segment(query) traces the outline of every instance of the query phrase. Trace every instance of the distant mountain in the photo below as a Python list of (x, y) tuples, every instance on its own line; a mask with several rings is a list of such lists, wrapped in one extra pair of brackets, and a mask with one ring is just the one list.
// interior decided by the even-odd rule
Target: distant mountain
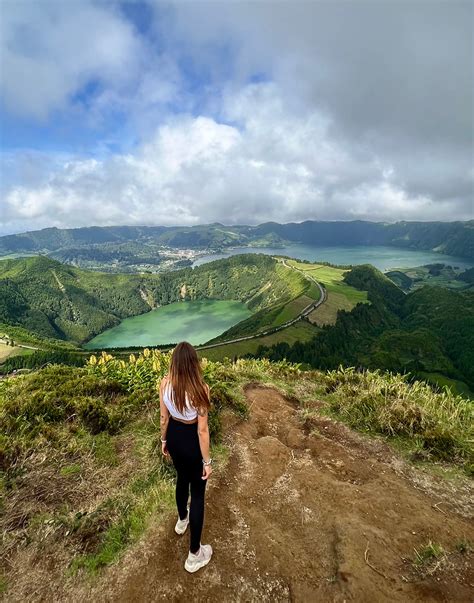
[(418, 250), (429, 250), (474, 259), (474, 220), (464, 222), (410, 222), (404, 221), (393, 223), (361, 221), (338, 222), (316, 221), (282, 224), (270, 222), (255, 226), (240, 225), (228, 226), (218, 223), (188, 227), (138, 226), (92, 227), (69, 229), (50, 228), (19, 234), (0, 237), (0, 255), (19, 253), (56, 253), (73, 248), (76, 255), (81, 248), (95, 247), (98, 253), (101, 245), (114, 246), (130, 243), (134, 243), (192, 249), (218, 249), (231, 246), (260, 245), (279, 245), (290, 242), (327, 246), (352, 245), (385, 245)]

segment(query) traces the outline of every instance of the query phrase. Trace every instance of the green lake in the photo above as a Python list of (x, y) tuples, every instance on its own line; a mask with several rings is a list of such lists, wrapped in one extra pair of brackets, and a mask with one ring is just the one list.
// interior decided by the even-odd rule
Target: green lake
[(153, 310), (147, 313), (125, 319), (118, 325), (107, 330), (97, 336), (83, 346), (87, 349), (100, 349), (116, 347), (147, 346), (179, 342), (185, 340), (194, 345), (202, 344), (219, 335), (237, 323), (249, 317), (251, 313), (245, 305), (238, 301), (203, 300), (172, 303)]

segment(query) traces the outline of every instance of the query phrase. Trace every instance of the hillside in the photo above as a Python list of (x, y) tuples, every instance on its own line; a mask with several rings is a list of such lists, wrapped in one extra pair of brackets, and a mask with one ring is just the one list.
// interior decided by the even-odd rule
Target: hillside
[(385, 273), (394, 283), (406, 292), (421, 288), (426, 285), (442, 287), (459, 290), (474, 290), (474, 268), (465, 269), (439, 263), (435, 263), (411, 268), (392, 270)]
[(196, 576), (187, 576), (182, 567), (186, 544), (174, 534), (173, 472), (159, 454), (157, 381), (167, 370), (170, 355), (147, 351), (124, 362), (105, 354), (92, 358), (86, 369), (52, 366), (23, 377), (0, 381), (0, 404), (3, 512), (2, 588), (7, 601), (81, 601), (232, 600), (412, 602), (468, 601), (473, 578), (472, 483), (465, 476), (472, 465), (472, 406), (450, 394), (437, 394), (421, 383), (410, 385), (400, 376), (350, 371), (302, 372), (296, 366), (259, 360), (202, 364), (214, 406), (210, 422), (216, 468), (210, 483), (204, 540), (212, 543), (216, 553), (211, 565)]
[[(381, 272), (369, 265), (345, 268), (248, 253), (209, 263), (193, 269), (187, 268), (158, 275), (144, 274), (107, 274), (84, 270), (58, 263), (44, 256), (0, 261), (0, 329), (16, 340), (44, 350), (60, 349), (53, 360), (79, 365), (82, 357), (72, 353), (72, 344), (79, 345), (129, 316), (144, 313), (155, 307), (183, 300), (208, 299), (234, 300), (243, 301), (252, 312), (252, 316), (238, 323), (210, 342), (216, 346), (202, 349), (201, 354), (213, 360), (250, 355), (301, 362), (313, 368), (331, 369), (343, 365), (405, 372), (441, 386), (449, 386), (457, 393), (474, 396), (474, 291), (424, 286), (406, 294)], [(7, 372), (17, 368), (40, 366), (49, 359), (46, 351), (24, 356), (32, 351), (27, 348), (5, 349), (12, 356), (1, 370)], [(319, 306), (302, 317), (304, 309), (320, 302)], [(322, 298), (319, 286), (325, 287)]]
[(291, 344), (281, 342), (272, 346), (261, 346), (256, 353), (256, 357), (266, 357), (272, 360), (288, 359), (293, 362), (302, 362), (314, 368), (331, 369), (341, 365), (405, 372), (427, 379), (442, 386), (447, 385), (459, 393), (471, 395), (474, 390), (474, 291), (461, 291), (426, 286), (406, 295), (386, 277), (370, 266), (357, 266), (345, 274), (343, 279), (346, 284), (368, 292), (369, 304), (359, 304), (351, 311), (339, 310), (335, 324), (324, 325), (321, 332), (310, 340)]
[(194, 249), (218, 249), (238, 245), (277, 246), (286, 242), (296, 242), (314, 245), (386, 245), (421, 250), (432, 250), (466, 258), (474, 259), (474, 221), (462, 222), (409, 222), (405, 221), (393, 223), (358, 221), (338, 222), (307, 221), (300, 223), (279, 224), (272, 222), (254, 226), (225, 226), (221, 224), (200, 225), (191, 227), (133, 226), (107, 227), (92, 227), (72, 229), (49, 228), (42, 230), (0, 237), (0, 255), (24, 253), (54, 253), (59, 260), (86, 261), (99, 256), (109, 261), (113, 259), (127, 263), (143, 263), (151, 253), (152, 264), (160, 264), (160, 247)]
[(40, 336), (81, 343), (108, 328), (119, 323), (121, 319), (146, 312), (155, 307), (182, 300), (191, 300), (204, 298), (243, 301), (254, 313), (259, 313), (254, 325), (258, 328), (259, 321), (265, 321), (265, 312), (275, 306), (281, 307), (304, 293), (311, 286), (303, 276), (270, 257), (261, 255), (242, 255), (214, 262), (192, 269), (188, 268), (160, 275), (110, 274), (88, 271), (65, 265), (44, 256), (14, 259), (0, 261), (0, 323), (24, 328)]

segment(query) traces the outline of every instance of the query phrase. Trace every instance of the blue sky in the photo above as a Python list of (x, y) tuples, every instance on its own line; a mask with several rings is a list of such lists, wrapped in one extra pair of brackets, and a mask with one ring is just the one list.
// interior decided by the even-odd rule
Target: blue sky
[(0, 187), (0, 234), (53, 226), (70, 227), (94, 224), (191, 224), (219, 221), (226, 223), (315, 219), (424, 220), (470, 219), (473, 215), (472, 124), (472, 4), (468, 2), (435, 3), (363, 2), (301, 3), (297, 2), (233, 3), (199, 1), (191, 3), (30, 0), (2, 3), (0, 93), (2, 169)]

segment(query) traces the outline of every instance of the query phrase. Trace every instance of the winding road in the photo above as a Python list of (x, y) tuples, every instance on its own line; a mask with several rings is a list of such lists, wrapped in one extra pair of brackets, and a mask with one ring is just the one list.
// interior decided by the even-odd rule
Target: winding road
[(303, 271), (293, 266), (289, 266), (285, 259), (275, 258), (288, 268), (299, 272), (308, 280), (312, 281), (319, 288), (320, 294), (320, 298), (312, 302), (308, 305), (299, 313), (297, 317), (293, 318), (278, 326), (269, 329), (265, 331), (250, 335), (236, 338), (212, 344), (208, 344), (200, 346), (196, 346), (196, 349), (203, 350), (218, 347), (225, 345), (237, 343), (243, 341), (255, 339), (264, 336), (272, 334), (287, 328), (302, 319), (306, 317), (314, 310), (325, 302), (327, 298), (327, 293), (324, 287), (310, 275)]

